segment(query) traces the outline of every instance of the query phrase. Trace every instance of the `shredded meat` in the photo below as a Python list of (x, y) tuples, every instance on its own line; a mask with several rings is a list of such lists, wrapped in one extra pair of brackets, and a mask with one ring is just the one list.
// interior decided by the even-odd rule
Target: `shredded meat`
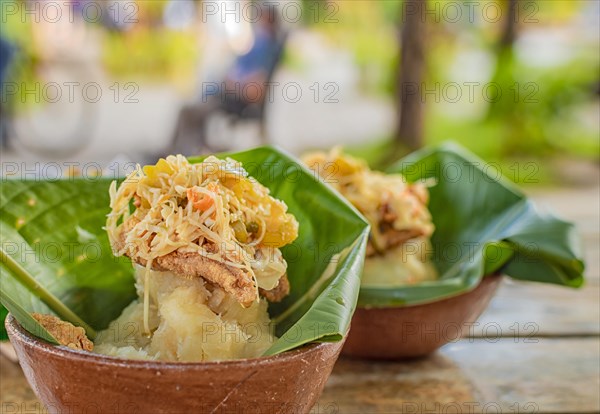
[(92, 351), (94, 346), (92, 342), (88, 339), (83, 328), (75, 326), (68, 322), (62, 320), (55, 316), (46, 314), (32, 313), (32, 317), (38, 321), (49, 333), (57, 339), (60, 344), (73, 349)]
[(274, 288), (270, 290), (259, 289), (260, 295), (261, 295), (271, 302), (279, 302), (285, 297), (289, 294), (290, 288), (289, 281), (285, 273), (279, 280), (278, 285)]

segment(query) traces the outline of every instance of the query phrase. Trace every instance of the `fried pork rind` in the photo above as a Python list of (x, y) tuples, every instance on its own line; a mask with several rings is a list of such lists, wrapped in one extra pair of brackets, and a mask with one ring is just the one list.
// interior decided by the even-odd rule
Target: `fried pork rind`
[(32, 317), (42, 325), (52, 336), (58, 340), (59, 344), (66, 346), (70, 348), (88, 351), (92, 351), (94, 346), (92, 342), (87, 337), (85, 331), (82, 327), (77, 327), (68, 322), (62, 320), (55, 316), (46, 314), (32, 313)]
[(412, 239), (422, 237), (429, 238), (434, 229), (427, 206), (429, 196), (427, 186), (422, 183), (409, 184), (401, 174), (386, 174), (370, 170), (365, 162), (343, 154), (337, 148), (328, 153), (314, 153), (305, 157), (304, 162), (326, 183), (332, 186), (346, 198), (367, 218), (371, 225), (371, 232), (367, 250), (367, 256), (382, 254)]
[(178, 155), (159, 160), (155, 166), (138, 167), (120, 186), (113, 182), (110, 192), (112, 212), (108, 215), (106, 227), (114, 254), (127, 256), (137, 263), (159, 270), (167, 270), (184, 277), (201, 277), (223, 288), (245, 306), (258, 299), (260, 290), (266, 292), (277, 288), (279, 282), (286, 273), (287, 265), (279, 248), (294, 241), (298, 234), (298, 224), (294, 216), (288, 213), (285, 203), (270, 196), (268, 189), (250, 177), (238, 162), (230, 159), (221, 160), (213, 156), (198, 164), (190, 164), (185, 157)]

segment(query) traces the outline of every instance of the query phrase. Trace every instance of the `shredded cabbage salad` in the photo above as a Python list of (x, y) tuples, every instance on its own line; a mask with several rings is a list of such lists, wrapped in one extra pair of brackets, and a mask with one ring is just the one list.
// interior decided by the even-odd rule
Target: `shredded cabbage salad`
[(277, 287), (280, 278), (286, 273), (287, 265), (279, 248), (294, 241), (298, 234), (298, 224), (293, 215), (289, 214), (285, 203), (270, 196), (268, 189), (249, 176), (240, 163), (229, 158), (221, 159), (211, 156), (201, 163), (191, 164), (184, 156), (178, 155), (161, 159), (154, 165), (136, 168), (119, 186), (116, 181), (110, 185), (110, 212), (107, 219), (106, 228), (115, 256), (126, 255), (151, 270), (154, 259), (173, 253), (196, 253), (232, 268), (243, 269), (252, 275), (258, 295), (258, 288), (269, 290)]

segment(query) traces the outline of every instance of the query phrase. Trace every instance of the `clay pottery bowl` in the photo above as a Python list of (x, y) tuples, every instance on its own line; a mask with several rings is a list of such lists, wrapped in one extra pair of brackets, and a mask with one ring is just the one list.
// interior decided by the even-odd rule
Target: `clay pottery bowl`
[(369, 308), (357, 308), (352, 320), (351, 329), (341, 354), (346, 356), (369, 359), (383, 359), (394, 360), (412, 358), (425, 356), (435, 351), (446, 343), (457, 340), (468, 333), (472, 325), (486, 308), (501, 282), (501, 275), (485, 276), (479, 285), (473, 290), (463, 294), (442, 300), (420, 305), (401, 307)]
[(274, 356), (232, 361), (200, 363), (175, 363), (128, 360), (89, 353), (60, 346), (55, 346), (33, 336), (22, 328), (10, 314), (6, 321), (6, 328), (26, 377), (39, 399), (43, 402), (50, 413), (125, 413), (129, 414), (188, 413), (223, 413), (238, 412), (251, 413), (282, 412), (307, 413), (317, 401), (342, 347), (344, 342), (312, 344)]

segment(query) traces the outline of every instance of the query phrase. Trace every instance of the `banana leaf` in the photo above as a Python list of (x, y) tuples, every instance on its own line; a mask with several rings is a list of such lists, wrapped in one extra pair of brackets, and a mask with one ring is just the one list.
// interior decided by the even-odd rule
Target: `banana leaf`
[[(0, 192), (0, 240), (3, 250), (24, 267), (36, 280), (95, 330), (105, 329), (135, 297), (132, 265), (128, 259), (113, 257), (103, 226), (109, 209), (108, 189), (111, 179), (92, 179), (38, 180), (3, 180)], [(294, 158), (276, 149), (265, 147), (229, 155), (243, 164), (250, 174), (269, 189), (274, 197), (284, 200), (300, 224), (298, 240), (282, 250), (287, 262), (291, 293), (282, 303), (270, 305), (269, 312), (277, 324), (276, 328), (279, 338), (265, 354), (276, 354), (313, 341), (338, 341), (346, 334), (358, 297), (360, 277), (369, 229), (368, 224), (354, 208), (321, 183)], [(34, 311), (47, 313), (51, 310), (19, 282), (3, 262), (0, 277), (1, 301), (25, 328), (33, 334), (52, 341), (39, 325), (35, 326), (24, 315)], [(189, 160), (198, 163), (201, 157)]]
[(512, 183), (497, 174), (491, 166), (456, 144), (448, 143), (437, 148), (425, 149), (407, 156), (391, 167), (388, 172), (402, 173), (408, 181), (431, 180), (429, 208), (436, 228), (432, 238), (431, 258), (440, 275), (438, 280), (418, 284), (413, 286), (390, 288), (363, 286), (360, 291), (359, 306), (366, 307), (406, 306), (428, 303), (464, 293), (476, 287), (484, 276), (498, 272), (515, 279), (578, 287), (582, 285), (584, 265), (574, 225), (542, 212)]

